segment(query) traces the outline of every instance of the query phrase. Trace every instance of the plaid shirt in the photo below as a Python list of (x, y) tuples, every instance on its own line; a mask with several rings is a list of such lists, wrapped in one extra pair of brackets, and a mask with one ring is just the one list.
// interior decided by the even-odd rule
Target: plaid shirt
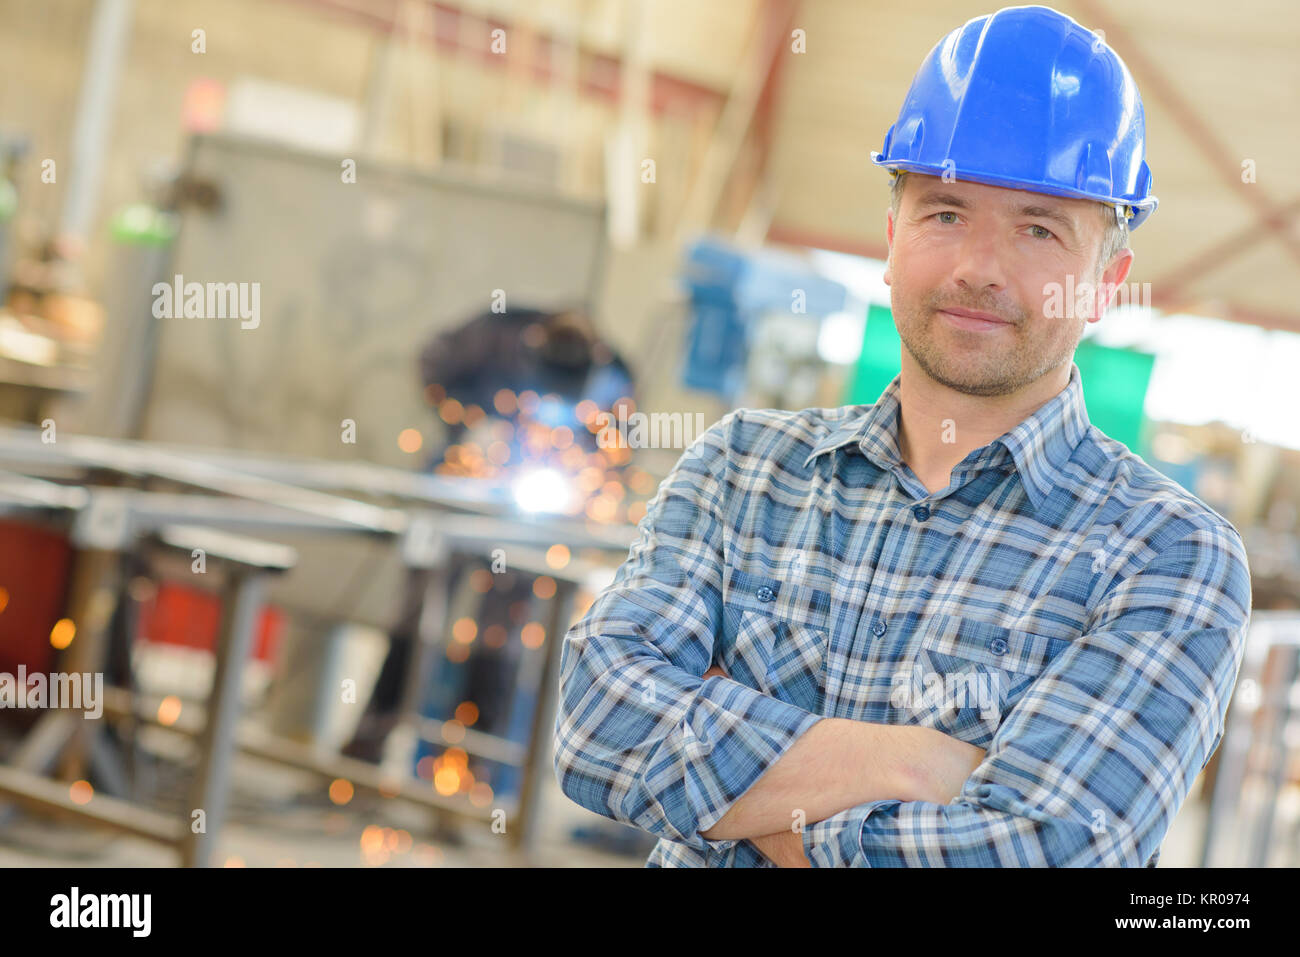
[[(740, 409), (727, 414), (688, 448), (652, 499), (625, 564), (563, 640), (554, 763), (563, 793), (585, 808), (660, 836), (645, 866), (775, 866), (748, 840), (711, 840), (700, 837), (821, 717), (931, 727), (986, 750), (987, 756), (949, 804), (871, 800), (803, 828), (803, 849), (814, 866), (1153, 866), (1170, 823), (1217, 745), (1243, 652), (1252, 595), (1242, 538), (1220, 514), (1088, 423), (1077, 364), (1067, 387), (1016, 427), (965, 457), (953, 470), (949, 487), (931, 494), (899, 457), (897, 377), (874, 405), (795, 411)], [(699, 677), (717, 663), (728, 676)]]

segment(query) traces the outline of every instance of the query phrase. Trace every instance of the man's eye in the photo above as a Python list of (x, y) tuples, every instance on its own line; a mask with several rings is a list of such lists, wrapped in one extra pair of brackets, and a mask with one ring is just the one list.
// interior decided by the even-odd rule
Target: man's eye
[(1040, 225), (1035, 224), (1031, 226), (1031, 230), (1037, 230), (1034, 234), (1036, 238), (1048, 239), (1054, 237), (1054, 235), (1051, 231)]
[[(942, 211), (934, 215), (940, 218), (939, 221), (945, 223), (955, 223), (957, 215), (954, 211)], [(953, 217), (952, 221), (941, 219), (946, 216), (951, 216)]]

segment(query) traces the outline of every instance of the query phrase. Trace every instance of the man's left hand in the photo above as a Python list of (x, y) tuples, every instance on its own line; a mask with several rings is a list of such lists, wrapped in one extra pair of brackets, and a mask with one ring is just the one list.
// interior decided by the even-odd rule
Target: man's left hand
[[(801, 867), (808, 868), (812, 866), (804, 853), (801, 835), (792, 831), (787, 831), (749, 839), (762, 854), (779, 867)], [(702, 677), (706, 679), (715, 676), (728, 676), (721, 667), (714, 665), (707, 670)]]

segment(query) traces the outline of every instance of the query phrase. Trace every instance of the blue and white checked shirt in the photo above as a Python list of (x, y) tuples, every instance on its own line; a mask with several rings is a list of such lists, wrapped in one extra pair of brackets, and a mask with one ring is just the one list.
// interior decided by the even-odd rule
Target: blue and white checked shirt
[[(700, 837), (821, 717), (932, 727), (988, 751), (950, 804), (878, 799), (843, 811), (803, 829), (804, 851), (815, 866), (1153, 866), (1168, 827), (1221, 737), (1225, 712), (1243, 654), (1251, 597), (1247, 560), (1240, 534), (1214, 510), (1089, 424), (1076, 364), (1067, 387), (1015, 428), (966, 456), (953, 470), (949, 487), (932, 494), (900, 459), (897, 442), (898, 377), (875, 404), (796, 411), (741, 409), (729, 413), (690, 445), (652, 499), (625, 564), (563, 641), (554, 761), (561, 789), (579, 805), (661, 837), (645, 866), (775, 866), (748, 840), (711, 840)], [(717, 663), (728, 676), (699, 677)]]

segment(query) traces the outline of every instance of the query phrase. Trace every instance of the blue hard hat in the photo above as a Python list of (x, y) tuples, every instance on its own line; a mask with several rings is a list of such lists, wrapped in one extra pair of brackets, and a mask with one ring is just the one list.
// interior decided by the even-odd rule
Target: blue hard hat
[(1137, 228), (1155, 209), (1159, 200), (1151, 194), (1151, 172), (1145, 161), (1144, 111), (1138, 88), (1123, 61), (1101, 38), (1065, 15), (1044, 6), (1009, 7), (971, 20), (945, 37), (930, 51), (914, 78), (896, 120), (885, 136), (883, 151), (871, 153), (874, 164), (894, 170), (903, 170), (1055, 195), (1091, 199), (1124, 209), (1130, 230)]

